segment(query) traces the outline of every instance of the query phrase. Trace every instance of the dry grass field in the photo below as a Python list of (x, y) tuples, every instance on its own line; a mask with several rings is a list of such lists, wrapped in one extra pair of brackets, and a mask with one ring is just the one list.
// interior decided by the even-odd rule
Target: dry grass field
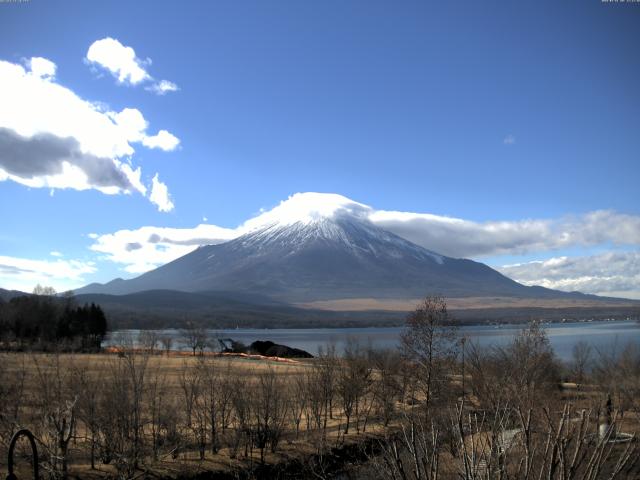
[[(568, 309), (573, 308), (639, 307), (640, 303), (637, 301), (589, 299), (531, 299), (507, 297), (473, 297), (455, 298), (447, 298), (448, 308), (452, 310), (487, 309), (503, 308), (508, 309), (537, 308)], [(324, 300), (297, 304), (298, 307), (333, 311), (389, 311), (408, 312), (415, 308), (421, 299), (389, 299), (367, 298), (352, 298), (349, 299)]]
[[(38, 440), (43, 478), (192, 478), (202, 473), (212, 478), (330, 478), (351, 464), (359, 464), (354, 478), (428, 478), (453, 479), (534, 478), (521, 475), (523, 466), (542, 478), (570, 480), (627, 479), (640, 477), (640, 452), (635, 435), (640, 431), (640, 353), (634, 345), (614, 356), (589, 363), (578, 354), (571, 365), (562, 368), (555, 359), (542, 329), (534, 323), (505, 347), (496, 349), (469, 349), (462, 365), (455, 337), (419, 324), (409, 325), (409, 333), (403, 340), (404, 354), (367, 349), (353, 341), (339, 358), (330, 350), (318, 358), (303, 360), (268, 359), (260, 356), (202, 355), (130, 349), (96, 354), (0, 353), (0, 469), (5, 470), (8, 441), (17, 428), (29, 428)], [(19, 478), (29, 477), (29, 457), (22, 441), (18, 453)], [(409, 475), (411, 465), (422, 465)], [(625, 442), (609, 443), (620, 436)]]
[[(365, 426), (362, 412), (358, 413), (358, 426), (352, 426), (348, 435), (344, 434), (346, 421), (338, 400), (333, 400), (328, 413), (322, 404), (311, 405), (302, 399), (303, 391), (314, 380), (312, 372), (318, 372), (317, 360), (278, 360), (233, 356), (191, 355), (175, 352), (169, 354), (136, 352), (135, 354), (79, 354), (9, 353), (0, 355), (2, 378), (24, 379), (23, 383), (3, 398), (3, 402), (14, 401), (21, 424), (32, 429), (39, 441), (41, 459), (53, 454), (51, 445), (56, 443), (46, 425), (49, 409), (54, 403), (65, 404), (74, 403), (76, 423), (67, 454), (69, 475), (85, 478), (122, 476), (114, 457), (106, 464), (102, 454), (96, 446), (94, 469), (90, 463), (90, 419), (86, 417), (84, 404), (94, 399), (97, 410), (104, 405), (114, 387), (129, 374), (138, 378), (142, 375), (140, 436), (144, 451), (141, 463), (144, 469), (162, 477), (190, 476), (205, 471), (234, 472), (252, 468), (260, 463), (275, 464), (305, 458), (318, 453), (318, 448), (331, 448), (362, 442), (374, 435), (381, 434), (383, 429), (379, 418), (374, 418), (372, 398), (362, 402), (368, 410)], [(260, 385), (265, 379), (274, 379), (274, 389), (267, 392), (274, 404), (271, 412), (254, 405), (247, 407), (259, 410), (248, 414), (272, 416), (280, 430), (277, 448), (266, 448), (262, 459), (258, 448), (238, 437), (240, 428), (233, 412), (234, 395), (244, 397), (250, 404), (264, 399)], [(197, 438), (199, 429), (211, 430), (211, 405), (204, 400), (201, 404), (190, 396), (205, 396), (204, 372), (215, 373), (216, 391), (209, 400), (217, 403), (218, 445), (214, 454), (209, 444), (200, 454)], [(160, 413), (153, 413), (154, 403), (160, 403), (165, 415), (174, 420), (178, 435), (169, 446), (163, 438), (156, 454), (151, 453), (155, 428), (166, 429)], [(26, 455), (17, 466), (24, 477), (29, 475), (30, 467)], [(113, 412), (94, 412), (99, 422), (108, 423)], [(6, 451), (3, 447), (0, 459), (0, 468), (6, 469)], [(228, 409), (228, 419), (220, 418), (223, 408)], [(127, 408), (136, 403), (129, 397)], [(86, 382), (90, 385), (90, 393), (85, 390)], [(129, 368), (138, 369), (135, 373), (128, 372)], [(169, 437), (164, 430), (161, 436)]]

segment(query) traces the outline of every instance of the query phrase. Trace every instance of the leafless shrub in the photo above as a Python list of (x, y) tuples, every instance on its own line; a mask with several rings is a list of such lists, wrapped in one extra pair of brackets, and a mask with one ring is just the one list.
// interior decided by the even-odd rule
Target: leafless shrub
[(10, 368), (8, 367), (9, 361), (8, 355), (0, 355), (0, 362), (3, 366), (0, 370), (0, 406), (0, 441), (3, 446), (8, 446), (10, 439), (24, 421), (23, 416), (26, 401), (25, 394), (25, 387), (27, 379), (27, 369), (24, 356), (20, 356), (20, 361), (15, 364)]
[(79, 366), (73, 369), (73, 384), (78, 392), (77, 409), (78, 419), (84, 424), (85, 440), (89, 443), (90, 465), (92, 470), (95, 469), (96, 449), (100, 432), (100, 407), (99, 398), (102, 387), (102, 381), (96, 374), (92, 374), (85, 366)]
[(632, 342), (621, 348), (615, 347), (599, 351), (594, 364), (594, 378), (604, 392), (608, 392), (619, 406), (621, 414), (624, 416), (625, 411), (631, 410), (640, 416), (640, 347)]
[(264, 463), (264, 453), (267, 446), (273, 454), (276, 450), (283, 432), (287, 416), (288, 401), (285, 395), (286, 391), (282, 378), (270, 367), (258, 375), (258, 380), (251, 407), (252, 419), (252, 435), (254, 442), (260, 453), (260, 460)]
[(195, 357), (197, 351), (198, 352), (203, 353), (208, 344), (208, 335), (206, 329), (198, 325), (193, 322), (189, 321), (184, 329), (182, 329), (181, 334), (182, 340), (187, 347), (192, 351)]
[(375, 350), (370, 353), (370, 359), (377, 375), (372, 387), (373, 399), (376, 409), (376, 413), (383, 418), (383, 426), (388, 426), (396, 411), (396, 405), (398, 401), (402, 399), (402, 381), (401, 372), (403, 364), (402, 360), (399, 354), (392, 350)]
[(148, 354), (154, 354), (158, 346), (159, 341), (159, 337), (156, 331), (146, 330), (139, 333), (138, 342), (141, 348), (145, 350)]
[(593, 358), (593, 352), (590, 344), (584, 341), (579, 341), (574, 346), (572, 350), (571, 373), (572, 379), (579, 385), (583, 384), (591, 370)]
[(160, 341), (162, 348), (167, 355), (169, 354), (172, 348), (173, 344), (173, 337), (169, 335), (165, 335), (161, 337)]
[(77, 418), (76, 413), (76, 407), (78, 395), (72, 385), (72, 376), (70, 370), (61, 365), (59, 354), (46, 355), (34, 355), (33, 360), (36, 370), (36, 382), (38, 406), (41, 416), (41, 427), (39, 433), (42, 444), (46, 449), (49, 459), (45, 466), (51, 477), (66, 480), (68, 476), (69, 452), (70, 441), (74, 438)]
[(130, 478), (139, 467), (145, 456), (144, 445), (144, 418), (146, 378), (149, 356), (148, 352), (140, 352), (133, 347), (133, 340), (129, 337), (121, 338), (121, 343), (118, 348), (120, 353), (117, 358), (112, 358), (108, 365), (107, 375), (102, 379), (104, 388), (100, 397), (100, 444), (101, 456), (104, 463), (113, 463), (118, 471), (119, 476), (123, 478)]
[(372, 368), (366, 353), (355, 339), (349, 339), (345, 348), (344, 358), (340, 365), (340, 369), (338, 373), (338, 381), (337, 386), (338, 394), (341, 399), (343, 412), (346, 418), (344, 434), (348, 434), (352, 416), (355, 417), (357, 433), (360, 431), (360, 421), (363, 414), (368, 413), (367, 409), (368, 405), (363, 405), (366, 394), (372, 382)]

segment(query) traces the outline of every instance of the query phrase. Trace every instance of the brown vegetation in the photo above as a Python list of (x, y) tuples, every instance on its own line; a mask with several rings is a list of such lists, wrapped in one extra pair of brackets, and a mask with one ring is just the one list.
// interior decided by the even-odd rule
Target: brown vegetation
[[(369, 460), (361, 471), (362, 478), (426, 479), (588, 479), (639, 478), (637, 442), (621, 434), (637, 432), (640, 409), (640, 351), (635, 345), (609, 355), (592, 353), (583, 345), (576, 347), (574, 364), (564, 371), (555, 358), (543, 330), (533, 323), (504, 348), (481, 349), (458, 337), (449, 320), (444, 300), (428, 298), (409, 316), (401, 352), (375, 351), (351, 340), (340, 358), (330, 345), (313, 360), (278, 362), (259, 357), (207, 355), (194, 335), (189, 352), (181, 356), (170, 351), (170, 344), (158, 349), (158, 338), (146, 338), (137, 349), (123, 339), (121, 347), (104, 354), (6, 353), (0, 359), (0, 458), (4, 461), (10, 436), (21, 427), (34, 432), (41, 453), (42, 471), (51, 478), (88, 477), (135, 478), (144, 475), (179, 478), (205, 471), (223, 471), (247, 477), (261, 465), (298, 461), (297, 477), (329, 478), (331, 453), (348, 444), (368, 444)], [(574, 383), (572, 388), (561, 388), (562, 375)], [(18, 463), (29, 468), (25, 458)]]
[[(554, 309), (573, 308), (633, 307), (638, 308), (640, 304), (637, 300), (614, 299), (572, 298), (558, 299), (503, 297), (461, 297), (459, 298), (447, 298), (447, 306), (449, 310), (489, 309), (506, 308), (520, 309), (525, 308), (550, 308)], [(333, 311), (362, 311), (381, 310), (406, 312), (411, 310), (414, 306), (422, 301), (421, 299), (407, 299), (350, 298), (346, 299), (324, 300), (295, 304), (299, 307)]]

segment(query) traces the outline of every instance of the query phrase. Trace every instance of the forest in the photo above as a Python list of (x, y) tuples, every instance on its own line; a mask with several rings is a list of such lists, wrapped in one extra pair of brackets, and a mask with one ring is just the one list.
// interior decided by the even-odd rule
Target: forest
[(101, 307), (93, 303), (78, 305), (73, 295), (68, 294), (58, 297), (52, 288), (36, 286), (32, 295), (15, 296), (6, 302), (0, 301), (0, 345), (6, 350), (19, 350), (92, 351), (99, 351), (108, 329), (107, 319)]

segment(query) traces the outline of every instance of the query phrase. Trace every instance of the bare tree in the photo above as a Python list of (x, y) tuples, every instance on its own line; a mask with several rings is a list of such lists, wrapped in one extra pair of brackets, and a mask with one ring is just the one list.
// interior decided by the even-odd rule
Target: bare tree
[(438, 480), (441, 469), (440, 459), (441, 455), (441, 433), (436, 423), (415, 411), (408, 411), (403, 415), (398, 432), (389, 436), (385, 441), (381, 442), (381, 454), (373, 459), (378, 475), (382, 478), (405, 480)]
[(224, 369), (220, 369), (219, 386), (219, 391), (217, 395), (217, 410), (219, 417), (222, 433), (224, 434), (229, 425), (232, 409), (233, 383), (234, 383), (233, 374), (231, 367), (231, 360), (227, 360)]
[(103, 385), (102, 381), (96, 374), (92, 374), (85, 366), (79, 366), (74, 369), (73, 374), (73, 384), (77, 387), (78, 393), (78, 417), (82, 422), (89, 437), (87, 439), (90, 445), (90, 465), (92, 470), (95, 469), (96, 448), (100, 432), (99, 399), (99, 395)]
[(220, 397), (225, 396), (223, 389), (223, 383), (221, 377), (223, 372), (219, 371), (214, 360), (209, 359), (208, 361), (203, 361), (200, 366), (202, 370), (203, 388), (203, 393), (210, 438), (211, 452), (217, 454), (219, 447), (219, 433), (222, 413), (220, 407), (223, 402)]
[(413, 366), (415, 387), (422, 396), (424, 408), (427, 412), (434, 399), (442, 395), (447, 386), (447, 375), (456, 357), (457, 350), (456, 331), (451, 325), (452, 319), (448, 313), (445, 300), (441, 297), (426, 297), (406, 319), (406, 328), (401, 338), (403, 353), (407, 359)]
[(584, 341), (579, 341), (573, 347), (572, 352), (571, 373), (574, 381), (580, 386), (585, 380), (591, 368), (592, 356), (592, 349), (590, 344)]
[(288, 404), (285, 394), (286, 390), (282, 378), (270, 366), (258, 375), (257, 387), (252, 397), (254, 405), (252, 409), (254, 430), (254, 441), (260, 452), (260, 460), (263, 464), (265, 448), (269, 447), (272, 453), (276, 451), (279, 442), (283, 431), (287, 416), (287, 408)]
[(322, 416), (322, 434), (321, 449), (324, 448), (324, 443), (326, 435), (328, 420), (333, 418), (333, 404), (336, 393), (338, 370), (340, 365), (336, 353), (335, 344), (330, 343), (324, 349), (321, 345), (319, 349), (316, 365), (316, 378), (318, 391), (313, 393), (320, 396), (322, 404), (319, 412)]
[(141, 354), (132, 349), (127, 349), (122, 358), (129, 383), (131, 398), (131, 403), (132, 423), (131, 427), (133, 435), (132, 462), (133, 469), (137, 469), (139, 463), (142, 458), (143, 426), (143, 406), (145, 382), (145, 377), (149, 359), (148, 352)]
[(307, 399), (306, 379), (305, 375), (297, 374), (289, 385), (289, 391), (290, 405), (289, 410), (291, 417), (292, 425), (293, 423), (295, 429), (296, 439), (299, 437), (301, 421), (307, 409), (308, 397)]
[(49, 296), (53, 297), (57, 294), (56, 290), (53, 287), (49, 286), (43, 286), (39, 284), (38, 284), (34, 287), (33, 292), (34, 295), (43, 296)]
[(128, 478), (137, 470), (144, 459), (144, 443), (145, 401), (146, 376), (149, 358), (149, 353), (135, 349), (133, 339), (129, 336), (122, 336), (119, 348), (119, 356), (111, 361), (108, 366), (108, 375), (103, 379), (104, 387), (101, 397), (100, 439), (101, 455), (105, 463), (115, 462), (116, 469), (121, 477)]
[(181, 332), (181, 336), (184, 343), (193, 353), (195, 357), (197, 350), (202, 354), (208, 343), (208, 337), (206, 329), (198, 325), (191, 321), (188, 321), (185, 328)]
[(473, 390), (484, 408), (489, 408), (496, 412), (508, 405), (513, 408), (519, 408), (525, 413), (537, 404), (546, 403), (553, 398), (552, 392), (557, 391), (560, 377), (559, 366), (544, 330), (538, 323), (533, 322), (522, 329), (509, 344), (503, 347), (491, 347), (483, 349), (473, 345), (469, 348), (468, 365)]
[(244, 443), (244, 457), (249, 456), (249, 448), (252, 444), (251, 427), (251, 416), (252, 414), (250, 392), (248, 392), (248, 383), (246, 379), (241, 377), (235, 377), (229, 384), (232, 393), (231, 400), (234, 415), (233, 422), (234, 433), (230, 447), (230, 458), (236, 458), (241, 443)]
[(148, 420), (151, 436), (152, 456), (154, 461), (158, 460), (161, 441), (164, 435), (170, 429), (167, 416), (168, 396), (167, 376), (165, 372), (160, 371), (156, 369), (152, 374), (146, 390), (146, 407), (148, 411)]
[(169, 335), (166, 335), (162, 336), (160, 341), (163, 349), (167, 356), (170, 352), (173, 345), (173, 338)]
[(179, 382), (183, 397), (182, 398), (184, 407), (185, 419), (186, 425), (190, 428), (192, 420), (194, 404), (197, 393), (197, 386), (199, 382), (199, 372), (184, 360), (180, 373)]
[(23, 400), (27, 378), (27, 368), (24, 356), (17, 357), (6, 355), (0, 355), (0, 363), (3, 367), (0, 370), (0, 408), (0, 445), (7, 445), (18, 427), (24, 423), (23, 415), (24, 411), (24, 402)]
[(159, 342), (159, 337), (157, 332), (150, 330), (146, 330), (139, 333), (138, 342), (141, 348), (145, 350), (147, 353), (154, 354)]
[(39, 408), (42, 414), (43, 436), (44, 444), (47, 448), (50, 458), (48, 466), (52, 475), (66, 480), (68, 476), (68, 460), (69, 444), (75, 434), (76, 420), (76, 406), (78, 396), (71, 387), (72, 381), (70, 369), (61, 365), (59, 354), (32, 357), (36, 368)]
[(637, 444), (631, 441), (614, 450), (612, 441), (615, 428), (609, 429), (604, 436), (597, 435), (596, 415), (584, 410), (577, 412), (567, 403), (557, 415), (543, 406), (538, 406), (546, 418), (545, 425), (534, 428), (529, 415), (515, 424), (511, 424), (506, 409), (503, 415), (496, 416), (474, 413), (465, 416), (461, 407), (457, 411), (453, 422), (458, 441), (460, 456), (458, 476), (465, 480), (487, 480), (497, 478), (571, 480), (588, 480), (630, 478), (631, 470), (638, 461)]
[(362, 411), (362, 403), (371, 382), (371, 376), (372, 370), (365, 353), (358, 342), (354, 338), (349, 338), (345, 347), (344, 360), (341, 366), (338, 378), (338, 392), (342, 400), (343, 412), (346, 418), (346, 423), (344, 431), (345, 436), (349, 431), (351, 417), (355, 415), (356, 425), (356, 429), (359, 434), (360, 426), (360, 418)]
[(323, 423), (323, 418), (326, 418), (328, 414), (326, 412), (328, 405), (326, 398), (326, 385), (323, 381), (323, 372), (320, 366), (314, 364), (314, 367), (306, 370), (304, 374), (305, 392), (305, 396), (307, 400), (305, 407), (306, 413), (306, 429), (309, 430), (313, 428), (322, 429)]
[(400, 373), (403, 364), (399, 354), (392, 350), (377, 350), (371, 352), (371, 360), (377, 374), (377, 377), (373, 385), (373, 397), (378, 415), (382, 417), (384, 427), (388, 426), (396, 410), (396, 404), (401, 397), (402, 387)]
[(594, 378), (599, 385), (603, 394), (610, 394), (623, 415), (625, 410), (632, 409), (640, 416), (640, 349), (637, 344), (629, 343), (621, 348), (615, 345), (610, 348), (599, 351), (593, 367)]

